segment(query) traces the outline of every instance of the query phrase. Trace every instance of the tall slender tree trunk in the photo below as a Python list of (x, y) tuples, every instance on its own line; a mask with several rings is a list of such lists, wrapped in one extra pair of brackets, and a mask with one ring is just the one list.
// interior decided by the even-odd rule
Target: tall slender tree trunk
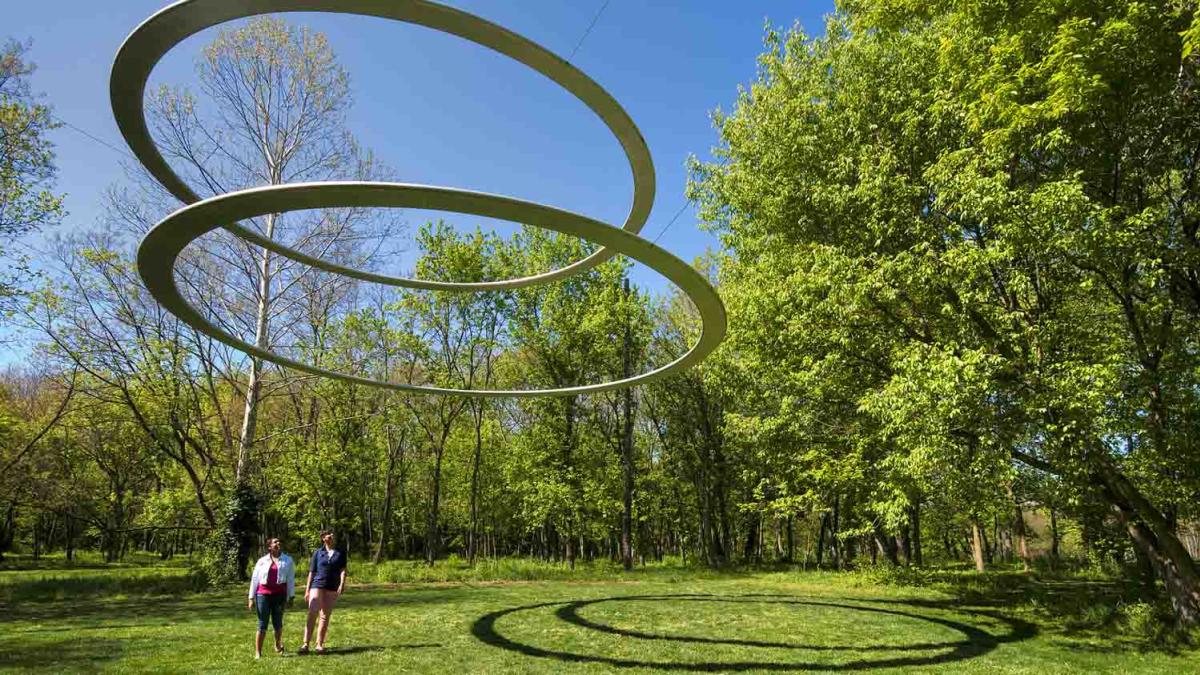
[(401, 515), (398, 530), (400, 553), (406, 559), (412, 557), (412, 537), (407, 516), (408, 512), (406, 486), (406, 468), (402, 461), (397, 481), (396, 492), (397, 512)]
[(435, 449), (435, 461), (432, 479), (432, 486), (431, 505), (428, 514), (426, 544), (426, 564), (432, 566), (438, 557), (440, 550), (440, 534), (438, 530), (441, 478), (445, 441), (448, 434), (448, 429)]
[[(255, 441), (259, 402), (262, 386), (262, 361), (255, 357), (251, 357), (251, 366), (246, 388), (243, 421), (239, 438), (235, 482), (242, 483), (246, 481), (252, 448)], [(260, 252), (255, 331), (255, 346), (261, 349), (269, 349), (269, 313), (271, 305), (272, 259), (272, 252), (265, 248)], [(265, 234), (266, 238), (273, 238), (277, 214), (269, 214), (265, 217), (266, 223)]]
[(735, 545), (728, 504), (728, 469), (720, 433), (709, 417), (716, 416), (701, 383), (697, 390), (699, 397), (697, 411), (702, 424), (702, 432), (704, 455), (709, 465), (703, 468), (705, 475), (710, 476), (711, 504), (715, 506), (716, 516), (714, 526), (714, 547), (721, 563), (725, 563), (734, 555)]
[(472, 462), (470, 489), (470, 516), (468, 536), (468, 563), (473, 566), (477, 554), (479, 490), (479, 480), (482, 457), (482, 433), (481, 429), (485, 403), (484, 399), (477, 399), (473, 404), (475, 435)]
[(816, 553), (816, 564), (819, 569), (823, 563), (825, 549), (827, 526), (829, 515), (828, 513), (822, 513), (820, 519), (820, 524), (818, 542)]
[[(255, 442), (259, 403), (262, 387), (262, 360), (252, 356), (246, 389), (243, 420), (239, 438), (235, 478), (235, 494), (242, 495), (250, 491), (249, 477), (252, 449)], [(261, 252), (259, 262), (259, 284), (257, 290), (257, 309), (254, 345), (264, 350), (269, 348), (269, 319), (272, 272), (271, 267), (272, 253), (264, 248)], [(252, 545), (249, 530), (231, 532), (237, 542), (236, 561), (236, 572), (239, 578), (247, 578), (246, 570)], [(273, 238), (277, 214), (267, 214), (265, 237)], [(238, 522), (246, 522), (249, 518), (240, 518)], [(244, 506), (239, 499), (239, 509)]]
[(0, 561), (4, 560), (4, 554), (10, 549), (15, 536), (15, 518), (17, 513), (15, 502), (10, 502), (5, 514), (2, 525), (0, 525)]
[[(625, 571), (631, 571), (633, 567), (632, 516), (634, 483), (633, 433), (634, 429), (633, 398), (633, 387), (627, 387), (622, 391), (623, 415), (623, 427), (621, 439), (621, 452), (623, 507), (621, 523), (621, 552), (622, 564)], [(628, 379), (632, 374), (632, 330), (628, 307), (630, 300), (630, 290), (629, 279), (625, 277), (623, 288), (626, 311), (622, 357), (623, 377)]]
[(895, 543), (898, 561), (902, 560), (904, 565), (907, 566), (912, 564), (911, 539), (910, 524), (906, 522), (901, 526), (900, 531), (896, 536)]
[(1016, 540), (1016, 544), (1017, 552), (1022, 562), (1024, 571), (1028, 572), (1031, 568), (1031, 559), (1027, 539), (1027, 529), (1022, 508), (1018, 499), (1016, 499), (1010, 485), (1008, 491), (1009, 497), (1013, 504), (1014, 511), (1013, 530)]
[(1031, 570), (1030, 542), (1028, 542), (1028, 532), (1025, 526), (1025, 513), (1021, 511), (1021, 503), (1016, 503), (1014, 507), (1013, 520), (1013, 531), (1016, 535), (1016, 551), (1021, 557), (1021, 566), (1027, 572)]
[(698, 539), (700, 549), (708, 566), (712, 568), (718, 567), (723, 563), (720, 545), (720, 537), (716, 530), (718, 529), (713, 522), (713, 497), (712, 492), (702, 476), (694, 480), (699, 510)]
[(986, 543), (983, 531), (978, 519), (973, 517), (971, 520), (971, 545), (973, 558), (975, 566), (977, 572), (984, 572), (986, 568), (985, 557), (985, 551)]
[(74, 561), (75, 557), (75, 530), (74, 521), (70, 514), (68, 513), (64, 515), (65, 554), (68, 561)]
[(872, 557), (874, 562), (876, 551), (883, 554), (893, 566), (899, 566), (899, 561), (898, 550), (900, 537), (893, 538), (888, 536), (879, 523), (875, 523), (873, 527), (873, 538), (875, 546), (872, 549), (873, 556)]
[(911, 501), (909, 513), (909, 518), (912, 536), (912, 549), (913, 561), (916, 566), (923, 566), (923, 557), (920, 514), (921, 500), (917, 498)]
[(632, 516), (634, 484), (633, 451), (633, 416), (630, 409), (632, 405), (630, 401), (632, 394), (628, 387), (624, 393), (625, 403), (625, 428), (622, 446), (622, 462), (623, 508), (621, 522), (621, 555), (623, 568), (627, 571), (632, 570), (633, 564), (633, 520)]
[[(564, 397), (565, 437), (563, 447), (563, 469), (568, 472), (568, 482), (573, 500), (579, 500), (581, 489), (572, 470), (575, 428), (576, 400), (575, 396)], [(574, 538), (574, 532), (577, 527), (578, 504), (571, 504), (566, 519), (566, 530), (563, 534), (564, 548), (564, 556), (571, 570), (575, 569), (576, 552)]]
[(758, 543), (761, 524), (761, 517), (757, 515), (752, 515), (749, 519), (749, 527), (745, 539), (743, 547), (743, 561), (750, 562), (758, 562)]
[(835, 565), (838, 569), (842, 569), (844, 563), (842, 545), (839, 537), (840, 525), (840, 495), (836, 495), (834, 501), (832, 515), (830, 535), (834, 555)]
[(388, 538), (391, 528), (393, 508), (393, 498), (395, 490), (395, 466), (398, 459), (396, 452), (400, 453), (399, 461), (403, 462), (403, 456), (405, 439), (402, 433), (398, 446), (393, 444), (391, 427), (386, 427), (385, 432), (385, 437), (388, 448), (388, 465), (385, 477), (385, 490), (383, 510), (378, 536), (372, 561), (377, 564), (383, 560), (388, 542)]
[(794, 514), (789, 514), (786, 519), (786, 554), (785, 561), (790, 564), (794, 562), (794, 548), (795, 544), (794, 535)]
[(1057, 511), (1054, 507), (1050, 507), (1050, 524), (1051, 544), (1050, 555), (1056, 562), (1060, 556), (1060, 537), (1057, 518)]

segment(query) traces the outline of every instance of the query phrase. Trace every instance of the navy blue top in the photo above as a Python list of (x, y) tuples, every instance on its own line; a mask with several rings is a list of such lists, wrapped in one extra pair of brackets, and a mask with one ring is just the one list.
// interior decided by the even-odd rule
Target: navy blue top
[(309, 567), (313, 576), (310, 588), (314, 588), (326, 590), (338, 590), (341, 580), (341, 572), (347, 569), (347, 558), (345, 552), (337, 548), (331, 553), (323, 546), (313, 553)]

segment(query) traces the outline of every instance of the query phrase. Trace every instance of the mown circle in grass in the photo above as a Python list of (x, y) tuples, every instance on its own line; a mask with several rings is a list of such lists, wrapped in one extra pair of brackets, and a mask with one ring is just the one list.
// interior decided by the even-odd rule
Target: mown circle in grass
[[(924, 603), (907, 603), (884, 600), (860, 600), (856, 604), (806, 599), (783, 595), (751, 595), (723, 596), (698, 594), (625, 596), (574, 601), (541, 603), (496, 611), (479, 618), (472, 626), (472, 634), (484, 643), (528, 656), (578, 663), (598, 663), (612, 666), (696, 672), (761, 670), (766, 671), (801, 670), (846, 671), (933, 665), (960, 661), (984, 655), (1003, 643), (1027, 639), (1036, 634), (1036, 629), (1026, 622), (987, 612), (975, 612), (1006, 623), (1010, 629), (1008, 635), (994, 635), (968, 623), (917, 613), (919, 609), (945, 609)], [(624, 630), (584, 618), (579, 611), (586, 607), (609, 602), (711, 602), (770, 603), (823, 608), (911, 619), (947, 628), (962, 635), (963, 640), (890, 646), (847, 645), (843, 646), (813, 645), (791, 642), (692, 637)], [(586, 654), (544, 648), (514, 640), (499, 633), (495, 625), (499, 620), (518, 613), (556, 607), (555, 616), (563, 622), (593, 631), (628, 638), (686, 644), (702, 644), (827, 652), (895, 652), (899, 654), (839, 662), (808, 662), (791, 660), (659, 661)], [(894, 609), (887, 605), (901, 605), (906, 609)], [(935, 653), (913, 654), (914, 650)]]

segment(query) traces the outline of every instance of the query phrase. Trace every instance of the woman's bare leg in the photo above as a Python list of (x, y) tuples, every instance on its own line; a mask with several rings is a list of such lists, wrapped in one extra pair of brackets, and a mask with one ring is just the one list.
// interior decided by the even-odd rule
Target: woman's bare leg
[(320, 589), (315, 589), (310, 592), (307, 616), (303, 639), (303, 644), (306, 648), (310, 642), (310, 638), (314, 633), (314, 627), (319, 611), (319, 597)]
[(255, 652), (256, 656), (261, 656), (262, 648), (263, 643), (266, 632), (264, 631), (257, 631), (256, 635), (255, 648)]
[(323, 589), (319, 591), (320, 595), (320, 617), (318, 637), (318, 647), (323, 649), (325, 641), (330, 617), (332, 613), (337, 596), (336, 591), (326, 590)]

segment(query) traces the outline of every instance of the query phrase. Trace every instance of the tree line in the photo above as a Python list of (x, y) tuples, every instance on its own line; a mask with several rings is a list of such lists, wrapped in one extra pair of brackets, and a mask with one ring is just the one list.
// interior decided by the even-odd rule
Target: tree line
[[(28, 363), (3, 377), (0, 550), (100, 548), (113, 560), (132, 547), (196, 555), (217, 576), (243, 574), (250, 547), (266, 533), (305, 542), (320, 528), (334, 527), (355, 554), (375, 559), (522, 555), (562, 561), (680, 558), (709, 566), (773, 560), (836, 566), (968, 560), (981, 570), (993, 561), (1059, 557), (1068, 538), (1077, 553), (1113, 562), (1167, 598), (1181, 623), (1200, 621), (1200, 586), (1194, 526), (1200, 489), (1197, 321), (1200, 316), (1200, 109), (1196, 86), (1200, 22), (1193, 2), (905, 2), (842, 2), (819, 38), (796, 29), (769, 31), (755, 79), (715, 122), (721, 141), (714, 162), (692, 161), (689, 194), (723, 246), (702, 261), (730, 310), (730, 337), (710, 360), (671, 379), (629, 391), (590, 396), (504, 400), (416, 396), (296, 374), (247, 357), (193, 331), (150, 301), (136, 277), (131, 246), (173, 203), (137, 173), (111, 191), (102, 228), (55, 239), (37, 277), (12, 286), (8, 319), (36, 343)], [(615, 378), (668, 362), (692, 344), (699, 324), (686, 298), (630, 288), (627, 262), (616, 259), (562, 282), (502, 293), (399, 292), (314, 271), (217, 231), (186, 250), (176, 275), (189, 300), (214, 322), (249, 341), (341, 372), (390, 381), (467, 388), (563, 387)], [(176, 170), (207, 194), (300, 180), (387, 179), (390, 171), (346, 129), (353, 91), (322, 35), (277, 19), (262, 19), (221, 33), (197, 61), (196, 88), (160, 88), (147, 98), (151, 126)], [(510, 238), (431, 221), (415, 230), (416, 277), (472, 282), (542, 272), (585, 256), (588, 244), (526, 227)], [(405, 255), (391, 245), (406, 221), (402, 213), (340, 209), (267, 216), (251, 224), (266, 236), (339, 263), (384, 270)], [(29, 110), (42, 105), (21, 88), (3, 104)]]

